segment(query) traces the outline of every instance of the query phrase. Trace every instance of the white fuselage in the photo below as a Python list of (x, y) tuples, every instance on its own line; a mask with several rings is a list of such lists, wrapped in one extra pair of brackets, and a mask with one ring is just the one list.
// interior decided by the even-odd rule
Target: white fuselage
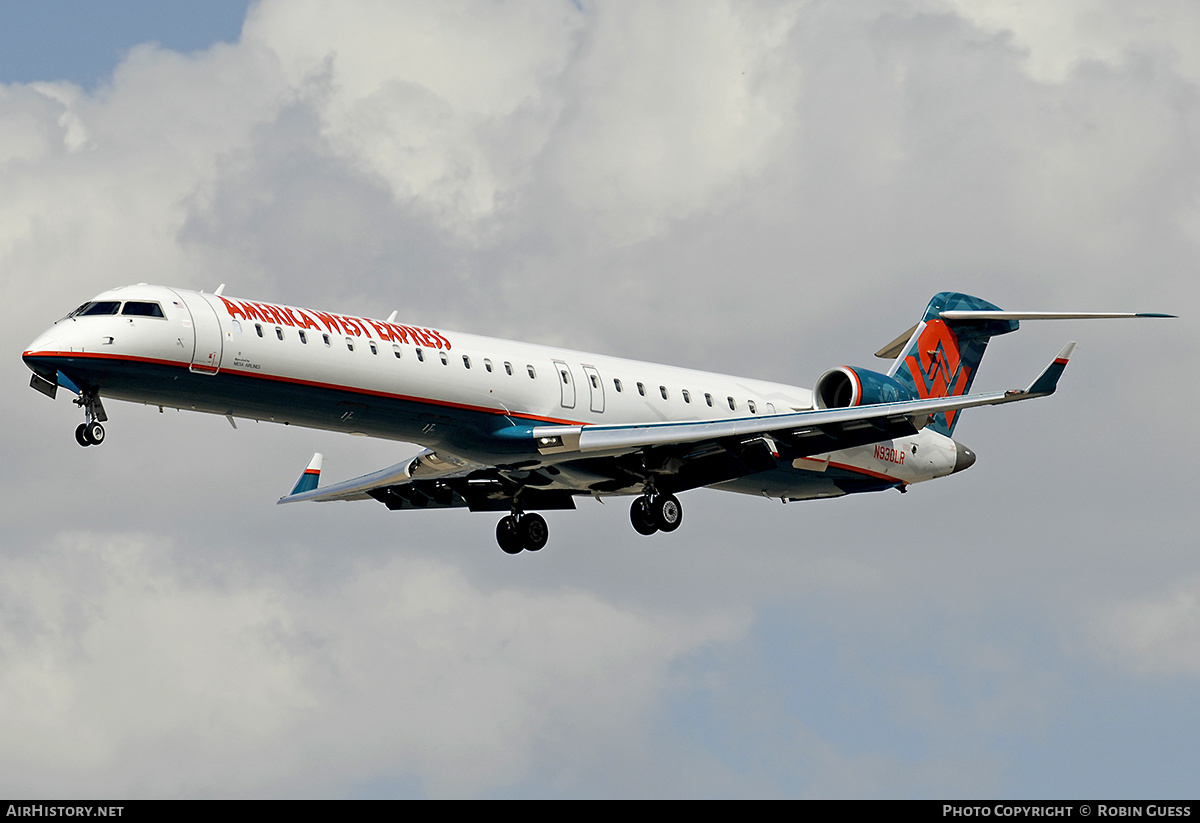
[[(788, 385), (361, 317), (328, 313), (157, 286), (136, 285), (105, 292), (86, 305), (152, 303), (162, 307), (162, 316), (97, 313), (65, 317), (32, 343), (24, 356), (32, 369), (52, 381), (58, 372), (79, 389), (94, 388), (105, 397), (413, 442), (488, 465), (514, 459), (512, 442), (496, 434), (507, 427), (547, 424), (578, 425), (716, 420), (787, 413), (813, 408), (811, 391)], [(913, 436), (797, 460), (776, 470), (720, 484), (720, 488), (789, 499), (844, 494), (844, 486), (822, 481), (830, 470), (905, 485), (952, 473), (956, 461), (954, 440), (924, 429)], [(567, 471), (554, 481), (570, 488), (575, 481)]]

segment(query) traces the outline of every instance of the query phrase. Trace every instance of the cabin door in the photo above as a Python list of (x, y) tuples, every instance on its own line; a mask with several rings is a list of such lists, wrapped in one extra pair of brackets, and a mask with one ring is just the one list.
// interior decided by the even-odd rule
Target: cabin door
[(222, 332), (216, 311), (203, 295), (189, 292), (175, 292), (189, 312), (194, 333), (194, 347), (191, 357), (190, 370), (195, 373), (213, 375), (219, 371), (222, 355), (223, 345)]

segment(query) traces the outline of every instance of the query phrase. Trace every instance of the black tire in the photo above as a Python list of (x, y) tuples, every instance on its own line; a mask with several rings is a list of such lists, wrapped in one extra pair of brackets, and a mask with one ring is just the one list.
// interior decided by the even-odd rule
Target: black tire
[(682, 506), (674, 496), (669, 494), (657, 497), (652, 503), (652, 509), (655, 522), (659, 529), (664, 532), (672, 532), (680, 527), (682, 522), (683, 514)]
[(535, 552), (543, 548), (548, 540), (548, 527), (544, 518), (536, 513), (527, 513), (522, 515), (518, 525), (518, 529), (524, 549), (528, 551)]
[(102, 444), (105, 438), (105, 431), (102, 425), (98, 422), (94, 421), (85, 425), (84, 438), (88, 441), (90, 445), (98, 445)]
[(646, 496), (639, 496), (634, 500), (630, 510), (630, 519), (635, 530), (640, 534), (648, 536), (657, 532), (659, 528), (654, 518), (650, 501)]
[(511, 516), (506, 516), (499, 521), (496, 530), (496, 539), (501, 549), (506, 553), (512, 555), (520, 553), (523, 549), (519, 528), (516, 519)]
[(86, 437), (87, 424), (81, 422), (75, 431), (75, 438), (79, 444), (84, 447), (91, 445)]

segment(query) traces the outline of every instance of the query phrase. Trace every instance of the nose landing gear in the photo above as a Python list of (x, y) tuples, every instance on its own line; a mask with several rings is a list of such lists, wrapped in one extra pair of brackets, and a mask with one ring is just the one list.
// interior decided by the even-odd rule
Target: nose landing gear
[(100, 445), (105, 440), (105, 430), (101, 423), (108, 419), (97, 391), (93, 389), (84, 392), (72, 402), (84, 409), (85, 421), (75, 429), (75, 439), (82, 446)]
[(105, 430), (99, 422), (93, 421), (89, 423), (83, 423), (78, 426), (75, 431), (75, 438), (81, 446), (99, 445), (104, 441), (105, 435)]

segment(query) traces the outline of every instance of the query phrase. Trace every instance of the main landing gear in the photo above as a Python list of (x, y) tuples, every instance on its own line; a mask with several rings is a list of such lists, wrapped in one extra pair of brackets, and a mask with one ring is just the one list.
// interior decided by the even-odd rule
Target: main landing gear
[[(634, 499), (630, 513), (631, 521), (636, 531), (646, 536), (658, 532), (673, 532), (681, 526), (683, 515), (682, 506), (674, 495), (648, 492)], [(504, 552), (514, 555), (524, 551), (538, 551), (546, 545), (548, 538), (548, 527), (544, 518), (538, 514), (515, 509), (512, 514), (501, 519), (496, 528), (497, 543)]]
[(629, 515), (634, 529), (642, 535), (651, 535), (658, 531), (671, 532), (679, 528), (682, 522), (683, 513), (681, 504), (672, 494), (646, 494), (634, 499)]
[(107, 420), (98, 392), (94, 389), (84, 392), (73, 402), (84, 409), (85, 421), (75, 429), (75, 439), (82, 446), (100, 445), (105, 440), (105, 430), (101, 423)]
[(523, 551), (538, 551), (546, 545), (548, 538), (548, 527), (544, 518), (539, 514), (518, 511), (501, 519), (497, 525), (496, 534), (497, 541), (501, 549), (508, 554), (517, 554)]

